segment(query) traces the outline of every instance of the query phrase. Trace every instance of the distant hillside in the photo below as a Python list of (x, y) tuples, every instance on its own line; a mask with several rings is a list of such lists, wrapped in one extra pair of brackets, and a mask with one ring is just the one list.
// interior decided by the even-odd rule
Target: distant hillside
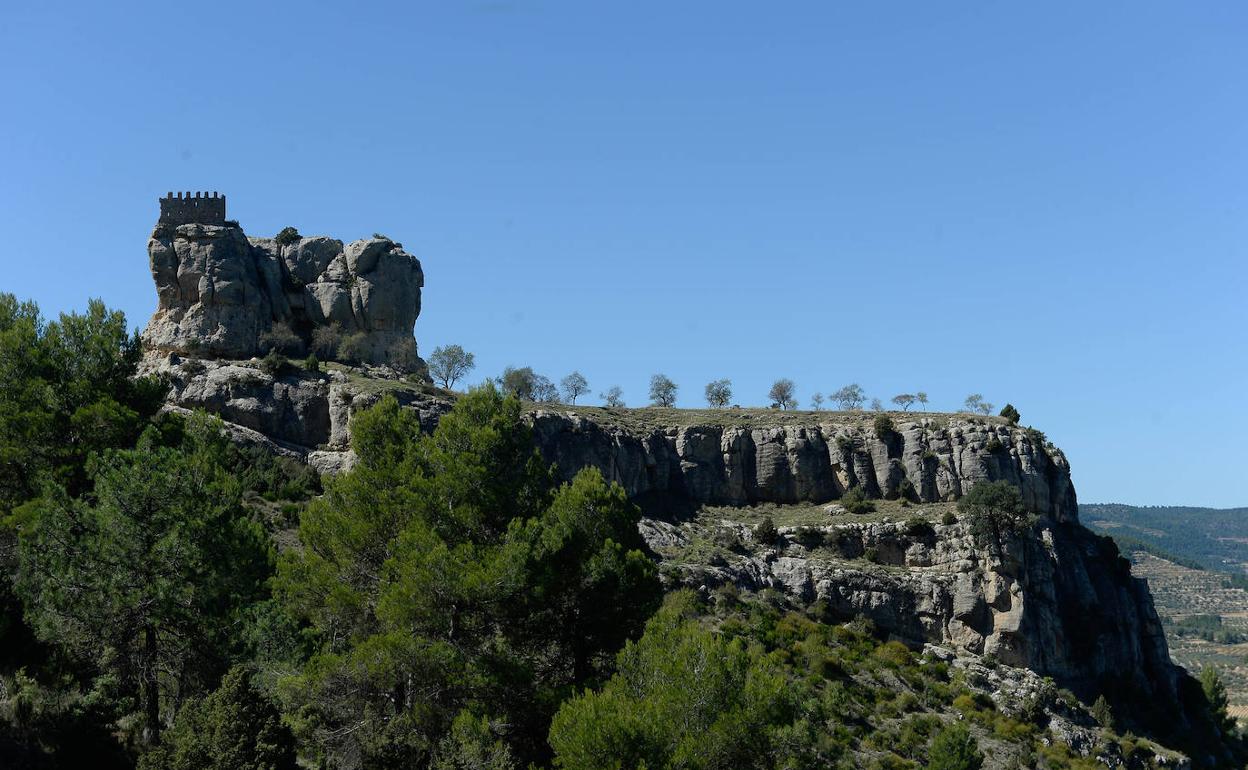
[(1205, 568), (1240, 573), (1248, 567), (1248, 508), (1218, 509), (1192, 507), (1134, 506), (1119, 504), (1084, 504), (1079, 506), (1080, 518), (1086, 526), (1113, 536), (1124, 550), (1133, 550), (1140, 546), (1186, 566), (1201, 566)]

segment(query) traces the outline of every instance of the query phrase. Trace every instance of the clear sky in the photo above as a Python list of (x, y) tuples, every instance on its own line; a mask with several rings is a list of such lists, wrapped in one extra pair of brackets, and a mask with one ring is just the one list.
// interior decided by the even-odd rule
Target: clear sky
[(802, 400), (856, 381), (875, 397), (925, 389), (936, 408), (953, 409), (972, 391), (999, 405), (1009, 401), (1068, 452), (1082, 501), (1248, 506), (1248, 309), (1248, 6), (1238, 2), (901, 3), (622, 2), (184, 3), (13, 2), (0, 17), (0, 289), (37, 300), (49, 316), (101, 296), (141, 327), (156, 305), (144, 245), (167, 190), (221, 190), (249, 235), (271, 235), (287, 225), (348, 240), (383, 231), (422, 259), (426, 275), (424, 309), (415, 331), (422, 353), (454, 341), (477, 353), (475, 380), (523, 364), (556, 379), (579, 368), (597, 393), (619, 383), (629, 404), (643, 403), (650, 374), (664, 371), (681, 385), (680, 405), (698, 406), (708, 380), (730, 377), (740, 404), (761, 404), (773, 378), (792, 377)]

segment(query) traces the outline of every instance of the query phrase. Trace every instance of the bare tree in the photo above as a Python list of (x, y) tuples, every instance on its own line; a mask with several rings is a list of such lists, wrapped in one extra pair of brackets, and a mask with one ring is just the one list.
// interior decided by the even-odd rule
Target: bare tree
[(871, 410), (876, 412), (883, 411), (883, 407), (882, 403), (879, 398), (873, 398), (871, 404)]
[(994, 405), (989, 402), (984, 401), (982, 394), (971, 394), (965, 400), (964, 405), (967, 411), (974, 412), (984, 415), (989, 415), (993, 411)]
[(678, 388), (677, 384), (663, 374), (656, 374), (651, 377), (649, 394), (654, 406), (670, 407), (674, 405)]
[(891, 402), (903, 408), (903, 411), (907, 411), (917, 400), (916, 395), (905, 393), (894, 396)]
[(475, 367), (475, 357), (473, 353), (466, 352), (459, 344), (436, 347), (428, 359), (429, 374), (446, 389), (453, 388), (455, 382), (464, 376)]
[(559, 393), (558, 389), (550, 379), (541, 375), (535, 375), (533, 390), (533, 400), (538, 402), (555, 403), (559, 402)]
[(855, 383), (841, 388), (832, 394), (829, 398), (839, 404), (843, 410), (856, 410), (861, 408), (865, 400), (865, 394), (861, 386)]
[(769, 391), (768, 396), (772, 402), (772, 406), (785, 410), (794, 409), (797, 404), (794, 394), (795, 388), (794, 382), (790, 379), (786, 378), (781, 378), (773, 383)]
[(821, 411), (824, 403), (824, 398), (823, 394), (819, 392), (815, 392), (811, 398), (811, 407), (813, 411)]
[(613, 385), (604, 393), (600, 394), (600, 398), (604, 399), (605, 406), (613, 408), (624, 407), (623, 392), (621, 387), (617, 385)]
[(589, 386), (585, 377), (579, 371), (575, 371), (561, 379), (561, 386), (565, 397), (571, 404), (575, 404), (578, 397), (589, 391)]
[(731, 381), (728, 379), (720, 379), (709, 383), (705, 387), (705, 397), (709, 405), (714, 408), (722, 408), (728, 405), (732, 397), (732, 392)]

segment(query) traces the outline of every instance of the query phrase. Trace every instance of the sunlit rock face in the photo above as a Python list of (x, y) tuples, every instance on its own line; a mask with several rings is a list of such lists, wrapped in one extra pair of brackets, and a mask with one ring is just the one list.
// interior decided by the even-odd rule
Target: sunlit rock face
[(266, 352), (275, 334), (286, 332), (283, 352), (299, 356), (311, 350), (316, 329), (331, 327), (340, 343), (350, 346), (350, 358), (363, 364), (386, 365), (402, 372), (424, 372), (412, 332), (420, 310), (424, 277), (420, 262), (397, 243), (381, 237), (347, 243), (323, 236), (300, 238), (280, 244), (273, 238), (249, 239), (236, 224), (158, 224), (148, 243), (149, 260), (159, 303), (142, 336), (147, 349), (157, 355), (179, 354), (215, 358), (243, 359)]

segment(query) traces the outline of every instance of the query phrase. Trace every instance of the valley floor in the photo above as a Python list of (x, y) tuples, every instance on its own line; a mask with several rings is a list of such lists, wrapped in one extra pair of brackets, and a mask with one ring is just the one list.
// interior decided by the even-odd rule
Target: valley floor
[(1248, 591), (1227, 586), (1225, 574), (1191, 569), (1140, 551), (1132, 554), (1133, 574), (1147, 579), (1157, 610), (1163, 621), (1172, 658), (1195, 675), (1207, 664), (1215, 667), (1226, 685), (1231, 703), (1230, 714), (1242, 722), (1248, 720)]

